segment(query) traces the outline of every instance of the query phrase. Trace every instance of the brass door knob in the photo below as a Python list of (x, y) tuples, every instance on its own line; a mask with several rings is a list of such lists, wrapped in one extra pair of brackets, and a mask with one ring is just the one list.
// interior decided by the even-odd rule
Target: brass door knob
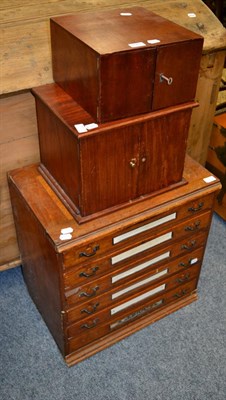
[(136, 158), (133, 158), (131, 159), (129, 165), (130, 163), (131, 168), (135, 168), (137, 162)]

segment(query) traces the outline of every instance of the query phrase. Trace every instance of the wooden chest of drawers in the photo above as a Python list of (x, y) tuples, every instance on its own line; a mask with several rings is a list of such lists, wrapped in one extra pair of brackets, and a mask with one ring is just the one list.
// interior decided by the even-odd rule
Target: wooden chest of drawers
[(213, 200), (220, 187), (219, 181), (201, 166), (187, 158), (185, 165), (184, 175), (188, 183), (172, 190), (109, 214), (97, 219), (79, 225), (71, 215), (40, 174), (37, 165), (13, 171), (9, 175), (9, 184), (23, 266), (24, 277), (30, 294), (46, 323), (68, 365), (72, 365), (112, 344), (147, 325), (194, 301), (197, 297), (196, 290), (211, 219)]
[(133, 7), (125, 10), (120, 9), (56, 17), (51, 19), (51, 31), (53, 74), (54, 80), (58, 83), (87, 111), (91, 114), (95, 121), (102, 122), (136, 115), (194, 100), (204, 38), (141, 7)]
[[(186, 146), (191, 112), (196, 103), (192, 102), (150, 113), (117, 121), (105, 123), (91, 129), (94, 120), (57, 84), (48, 84), (32, 90), (36, 101), (36, 103), (42, 173), (55, 191), (61, 198), (78, 221), (83, 222), (90, 218), (97, 217), (100, 212), (113, 207), (121, 207), (134, 200), (140, 200), (143, 196), (171, 189), (173, 185), (179, 185), (185, 183), (183, 179), (183, 172)], [(86, 132), (80, 133), (79, 128), (82, 124)]]

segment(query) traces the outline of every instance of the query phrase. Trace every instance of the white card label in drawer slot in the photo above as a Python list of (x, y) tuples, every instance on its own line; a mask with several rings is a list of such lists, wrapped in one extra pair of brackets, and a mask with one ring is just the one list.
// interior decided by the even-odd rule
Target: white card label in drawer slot
[(120, 280), (137, 272), (141, 271), (146, 268), (152, 265), (157, 263), (157, 262), (161, 261), (170, 257), (170, 253), (169, 251), (149, 260), (130, 269), (114, 276), (112, 278), (112, 283), (114, 283)]
[(121, 296), (122, 295), (128, 292), (144, 285), (161, 277), (167, 274), (168, 273), (168, 269), (163, 270), (145, 279), (123, 289), (113, 294), (112, 295), (112, 299), (114, 299)]
[(131, 249), (117, 255), (111, 258), (111, 263), (114, 264), (115, 264), (126, 259), (142, 252), (160, 244), (172, 238), (172, 232), (169, 232), (156, 238), (146, 242)]
[(116, 244), (131, 237), (135, 236), (150, 229), (154, 228), (167, 222), (172, 220), (176, 219), (176, 213), (173, 213), (166, 216), (151, 222), (138, 228), (134, 229), (130, 231), (120, 235), (113, 238), (113, 244)]
[(162, 285), (157, 287), (143, 294), (128, 301), (122, 304), (111, 309), (111, 315), (115, 314), (125, 309), (126, 308), (139, 302), (146, 299), (147, 298), (153, 296), (153, 295), (162, 291), (165, 290), (166, 285), (164, 284)]

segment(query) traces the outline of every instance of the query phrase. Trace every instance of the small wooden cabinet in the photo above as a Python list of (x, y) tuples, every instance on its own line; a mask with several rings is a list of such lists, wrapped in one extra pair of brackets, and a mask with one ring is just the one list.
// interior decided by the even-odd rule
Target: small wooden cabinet
[(45, 321), (68, 365), (72, 365), (112, 344), (147, 325), (196, 300), (197, 296), (197, 286), (210, 225), (214, 198), (220, 187), (219, 181), (202, 167), (187, 157), (184, 174), (187, 184), (142, 201), (84, 224), (78, 224), (46, 182), (36, 165), (13, 171), (9, 174), (9, 185), (19, 244), (22, 257), (24, 278), (31, 296)]
[(82, 124), (84, 128), (93, 126), (94, 119), (85, 111), (58, 85), (54, 83), (33, 89), (36, 102), (37, 116), (41, 163), (40, 170), (51, 186), (73, 214), (77, 221), (84, 222), (90, 218), (96, 218), (102, 212), (109, 212), (109, 208), (127, 206), (132, 201), (140, 201), (144, 196), (156, 194), (163, 190), (170, 190), (175, 185), (185, 184), (187, 182), (183, 178), (183, 172), (187, 139), (191, 113), (193, 108), (198, 104), (194, 102), (186, 103), (166, 109), (129, 118), (97, 125), (92, 129), (88, 128), (84, 133), (80, 133), (76, 128)]
[(203, 41), (202, 37), (152, 12), (141, 7), (133, 7), (128, 9), (120, 9), (87, 13), (81, 13), (51, 18), (52, 63), (54, 80), (67, 92), (86, 110), (91, 114), (95, 121), (102, 122), (123, 118), (136, 115), (187, 102), (194, 101), (202, 51)]

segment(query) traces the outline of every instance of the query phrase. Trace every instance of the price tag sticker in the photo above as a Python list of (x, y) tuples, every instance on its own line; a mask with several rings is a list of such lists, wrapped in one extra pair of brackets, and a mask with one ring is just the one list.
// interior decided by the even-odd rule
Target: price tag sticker
[(88, 130), (91, 130), (97, 128), (98, 126), (99, 125), (95, 123), (91, 123), (86, 125), (85, 124), (85, 128)]
[(59, 238), (61, 238), (59, 239), (63, 241), (72, 239), (72, 235), (69, 233), (65, 234), (61, 234)]
[(210, 183), (216, 180), (217, 179), (213, 176), (210, 176), (205, 178), (202, 180), (206, 183)]
[(133, 43), (129, 43), (128, 46), (130, 46), (132, 48), (144, 47), (147, 45), (143, 42), (137, 42)]
[(150, 44), (156, 44), (160, 42), (160, 40), (158, 39), (151, 39), (146, 41)]
[(73, 232), (73, 228), (69, 227), (61, 229), (61, 234), (66, 235), (64, 234), (72, 233)]
[(87, 130), (84, 124), (78, 124), (74, 125), (74, 126), (78, 132), (79, 133), (83, 133), (87, 132)]

